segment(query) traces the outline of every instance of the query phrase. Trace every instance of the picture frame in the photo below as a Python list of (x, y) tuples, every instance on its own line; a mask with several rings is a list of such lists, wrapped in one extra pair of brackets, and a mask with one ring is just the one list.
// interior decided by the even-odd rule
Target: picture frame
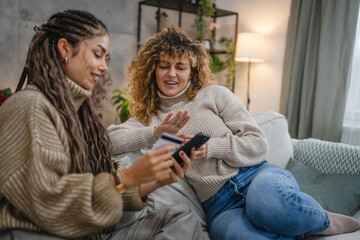
[(212, 49), (212, 44), (210, 39), (204, 39), (203, 41), (202, 39), (202, 44), (205, 49), (208, 50)]

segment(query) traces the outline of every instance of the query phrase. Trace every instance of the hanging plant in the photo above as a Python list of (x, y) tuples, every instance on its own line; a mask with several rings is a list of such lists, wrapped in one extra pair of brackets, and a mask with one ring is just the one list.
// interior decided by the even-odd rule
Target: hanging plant
[(204, 19), (204, 17), (214, 17), (215, 11), (213, 4), (211, 1), (212, 0), (200, 0), (196, 3), (198, 4), (198, 8), (196, 17), (193, 26), (196, 29), (197, 33), (197, 37), (200, 41), (201, 43), (205, 38), (205, 37), (207, 29), (207, 25)]
[(234, 59), (235, 53), (235, 40), (234, 42), (233, 38), (221, 37), (219, 41), (220, 44), (225, 48), (226, 52), (226, 59), (225, 64), (228, 69), (227, 76), (226, 74), (227, 79), (226, 83), (226, 87), (230, 89), (232, 88), (236, 70), (236, 63)]

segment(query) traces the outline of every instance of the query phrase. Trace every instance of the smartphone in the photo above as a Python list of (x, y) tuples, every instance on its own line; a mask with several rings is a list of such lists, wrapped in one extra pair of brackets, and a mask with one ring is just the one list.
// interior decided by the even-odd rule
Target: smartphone
[(182, 166), (183, 166), (183, 161), (179, 155), (180, 150), (181, 151), (184, 151), (185, 154), (190, 157), (192, 148), (195, 147), (195, 151), (196, 150), (199, 148), (210, 139), (210, 136), (204, 133), (200, 132), (199, 133), (195, 135), (192, 139), (179, 149), (173, 154), (172, 155), (175, 160)]
[[(168, 145), (175, 145), (176, 149), (178, 149), (181, 144), (181, 143), (185, 140), (181, 138), (168, 133), (165, 133), (165, 131), (155, 143), (152, 147), (152, 149), (157, 148), (161, 146)], [(171, 155), (172, 154), (176, 151), (170, 151)]]

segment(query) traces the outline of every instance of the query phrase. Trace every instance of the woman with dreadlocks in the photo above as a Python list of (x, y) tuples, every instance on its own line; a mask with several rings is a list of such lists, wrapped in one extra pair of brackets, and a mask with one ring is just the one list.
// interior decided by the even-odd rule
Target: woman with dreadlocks
[[(47, 239), (88, 237), (97, 238), (101, 237), (100, 232), (105, 229), (111, 232), (110, 237), (117, 236), (122, 239), (141, 239), (162, 236), (173, 239), (197, 239), (202, 235), (201, 228), (196, 218), (188, 208), (183, 205), (173, 206), (153, 213), (127, 227), (116, 232), (114, 226), (120, 219), (124, 210), (141, 210), (147, 203), (146, 195), (157, 188), (177, 181), (183, 177), (190, 162), (194, 157), (194, 151), (190, 159), (183, 153), (182, 158), (186, 164), (181, 168), (171, 157), (170, 151), (174, 150), (175, 146), (165, 146), (152, 150), (140, 158), (129, 169), (123, 169), (123, 164), (112, 162), (111, 155), (111, 146), (108, 135), (99, 118), (93, 111), (89, 96), (94, 85), (104, 73), (108, 71), (107, 62), (109, 58), (109, 35), (105, 25), (90, 13), (74, 10), (68, 10), (53, 15), (43, 24), (34, 28), (36, 32), (30, 44), (24, 69), (16, 93), (7, 100), (0, 108), (0, 232), (0, 238), (19, 239), (32, 237), (38, 239), (42, 237)], [(27, 85), (25, 90), (20, 91), (27, 77)], [(176, 173), (171, 170), (172, 165), (176, 169)]]

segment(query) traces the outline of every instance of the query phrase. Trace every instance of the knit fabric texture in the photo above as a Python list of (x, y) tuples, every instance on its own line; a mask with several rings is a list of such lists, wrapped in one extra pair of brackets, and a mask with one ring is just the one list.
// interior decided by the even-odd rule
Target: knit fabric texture
[[(38, 231), (45, 231), (63, 237), (75, 237), (84, 236), (111, 226), (117, 223), (122, 216), (123, 208), (130, 210), (140, 210), (146, 205), (141, 199), (138, 186), (132, 188), (122, 195), (117, 192), (113, 179), (109, 173), (102, 173), (95, 176), (91, 173), (77, 174), (70, 174), (71, 159), (68, 136), (58, 113), (54, 107), (40, 91), (34, 86), (29, 86), (24, 90), (19, 92), (10, 97), (0, 108), (0, 218), (0, 230), (19, 228)], [(85, 98), (90, 97), (90, 92), (82, 88), (68, 79), (74, 99), (75, 106), (79, 109)]]
[(252, 166), (264, 160), (268, 153), (268, 144), (264, 133), (259, 127), (254, 119), (247, 111), (241, 102), (231, 91), (224, 87), (213, 85), (200, 89), (194, 101), (189, 102), (185, 102), (184, 99), (187, 88), (175, 96), (168, 97), (159, 92), (161, 103), (161, 108), (153, 118), (149, 126), (144, 125), (133, 117), (123, 124), (117, 125), (110, 125), (108, 129), (113, 146), (113, 153), (118, 154), (135, 150), (144, 147), (148, 147), (155, 143), (154, 128), (161, 123), (166, 116), (172, 111), (175, 113), (181, 109), (189, 109), (191, 118), (178, 134), (190, 134), (194, 135), (200, 132), (208, 133), (211, 137), (207, 144), (207, 158), (192, 162), (186, 174), (188, 181), (194, 188), (201, 202), (206, 200), (217, 192), (223, 185), (226, 181), (234, 176), (238, 173), (240, 167)]
[(314, 168), (323, 173), (350, 174), (360, 174), (360, 147), (346, 144), (326, 141), (315, 139), (310, 138), (310, 139), (301, 140), (295, 145), (294, 150), (294, 158), (304, 163), (309, 166)]

